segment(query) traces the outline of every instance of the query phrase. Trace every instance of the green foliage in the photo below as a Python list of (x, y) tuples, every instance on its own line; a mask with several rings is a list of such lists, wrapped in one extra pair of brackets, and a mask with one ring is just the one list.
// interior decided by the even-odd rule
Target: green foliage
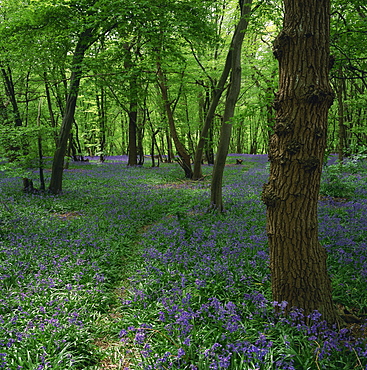
[[(222, 68), (234, 20), (233, 15), (238, 4), (234, 1), (222, 1), (215, 4), (205, 1), (145, 1), (139, 2), (113, 1), (29, 1), (5, 1), (1, 11), (4, 17), (0, 29), (4, 67), (11, 66), (19, 110), (25, 126), (34, 124), (38, 115), (36, 102), (44, 95), (45, 78), (48, 83), (51, 96), (51, 106), (42, 105), (41, 124), (46, 126), (51, 119), (51, 110), (54, 117), (52, 123), (57, 130), (63, 115), (72, 52), (79, 33), (91, 26), (96, 37), (83, 62), (84, 74), (75, 118), (78, 125), (78, 131), (74, 138), (80, 141), (80, 154), (96, 154), (99, 150), (101, 138), (100, 116), (102, 112), (105, 120), (105, 136), (104, 155), (125, 154), (127, 146), (127, 125), (130, 100), (133, 95), (139, 107), (138, 128), (142, 133), (145, 152), (151, 147), (150, 130), (162, 129), (156, 139), (162, 152), (167, 152), (163, 145), (166, 141), (166, 121), (162, 109), (162, 101), (156, 91), (156, 65), (158, 53), (167, 77), (172, 101), (175, 101), (175, 117), (179, 131), (185, 145), (193, 151), (201, 124), (197, 104), (197, 96), (210, 96), (213, 83), (218, 77)], [(260, 6), (252, 16), (257, 32), (247, 42), (245, 64), (254, 63), (267, 75), (265, 68), (269, 63), (269, 49), (259, 38), (260, 26), (270, 14), (275, 18), (269, 3)], [(106, 102), (101, 112), (96, 107), (96, 96), (103, 86)], [(262, 94), (250, 93), (257, 98), (239, 104), (247, 107), (253, 104), (263, 106)], [(276, 28), (273, 24), (268, 26), (261, 26), (261, 34), (265, 37)], [(260, 132), (263, 118), (260, 114), (252, 131)], [(54, 147), (54, 138), (52, 134), (44, 139), (48, 147)], [(252, 75), (244, 80), (245, 88), (253, 84)], [(217, 142), (218, 128), (213, 129), (213, 143)], [(133, 76), (137, 77), (132, 89), (129, 82)], [(262, 56), (252, 63), (253, 57), (257, 53)], [(9, 103), (6, 110), (9, 115), (12, 110)], [(248, 135), (248, 130), (242, 130), (242, 136)], [(262, 141), (263, 137), (258, 135), (255, 139)], [(130, 52), (130, 64), (127, 56)], [(219, 127), (219, 118), (215, 121)], [(144, 112), (149, 112), (149, 119)]]
[[(331, 2), (332, 9), (331, 26), (331, 51), (333, 58), (333, 68), (331, 71), (331, 80), (337, 96), (336, 102), (331, 110), (332, 113), (330, 122), (329, 141), (335, 151), (339, 150), (342, 145), (346, 155), (352, 155), (358, 153), (367, 144), (364, 126), (366, 118), (366, 92), (364, 78), (364, 74), (366, 70), (366, 52), (367, 44), (364, 35), (366, 31), (366, 19), (367, 15), (366, 8), (356, 1), (350, 1), (339, 0)], [(341, 133), (339, 124), (343, 124), (343, 129)], [(334, 129), (338, 133), (336, 136)]]
[[(28, 178), (33, 179), (38, 177), (35, 170), (39, 169), (40, 165), (38, 141), (39, 136), (43, 136), (43, 140), (53, 132), (53, 131), (44, 127), (26, 127), (22, 126), (18, 127), (14, 127), (9, 124), (0, 126), (0, 171), (5, 171), (8, 177), (13, 177)], [(51, 153), (47, 147), (47, 145), (43, 145), (43, 155), (50, 155)], [(45, 166), (43, 162), (41, 166)]]
[(348, 199), (353, 195), (355, 190), (355, 186), (353, 186), (353, 179), (350, 175), (346, 175), (341, 165), (333, 165), (324, 170), (323, 178), (324, 180), (321, 185), (320, 194), (336, 198), (344, 198)]
[(356, 155), (344, 160), (343, 162), (324, 166), (320, 190), (320, 194), (326, 196), (337, 198), (341, 198), (350, 199), (354, 197), (358, 184), (360, 174), (367, 172), (366, 159), (366, 155)]

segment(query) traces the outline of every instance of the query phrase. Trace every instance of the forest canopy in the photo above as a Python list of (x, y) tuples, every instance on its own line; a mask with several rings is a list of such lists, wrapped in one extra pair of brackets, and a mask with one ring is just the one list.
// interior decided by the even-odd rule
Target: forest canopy
[[(231, 39), (240, 15), (237, 1), (223, 0), (214, 2), (193, 0), (186, 1), (172, 0), (136, 1), (76, 0), (32, 1), (2, 0), (0, 11), (1, 74), (0, 99), (0, 156), (14, 163), (12, 168), (28, 168), (40, 157), (53, 157), (68, 108), (68, 98), (76, 94), (75, 111), (70, 117), (70, 129), (66, 133), (66, 156), (78, 161), (86, 156), (100, 156), (102, 160), (111, 155), (129, 154), (129, 165), (143, 164), (145, 155), (159, 156), (159, 160), (173, 160), (180, 151), (172, 141), (175, 135), (189, 157), (193, 160), (203, 124), (223, 69)], [(329, 116), (327, 152), (338, 152), (340, 160), (347, 155), (366, 152), (366, 99), (367, 51), (366, 24), (367, 9), (360, 1), (332, 1), (331, 20), (331, 49), (333, 64), (330, 75), (335, 97)], [(278, 72), (273, 52), (272, 43), (281, 26), (283, 7), (279, 0), (253, 1), (243, 45), (241, 64), (242, 72), (240, 92), (232, 119), (233, 131), (228, 152), (237, 153), (266, 153), (274, 119), (273, 100), (277, 90)], [(228, 85), (227, 80), (208, 132), (202, 159), (213, 164), (220, 131)], [(175, 131), (173, 135), (169, 114), (171, 114)], [(74, 92), (73, 82), (77, 81), (78, 87)], [(166, 87), (166, 98), (160, 87)], [(164, 107), (168, 101), (171, 112)]]

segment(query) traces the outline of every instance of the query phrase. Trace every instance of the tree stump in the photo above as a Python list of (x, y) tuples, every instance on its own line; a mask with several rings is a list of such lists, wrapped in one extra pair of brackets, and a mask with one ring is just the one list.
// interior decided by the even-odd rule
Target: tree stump
[(34, 187), (33, 182), (32, 180), (27, 178), (23, 178), (23, 191), (29, 193), (31, 193), (35, 192), (35, 188)]

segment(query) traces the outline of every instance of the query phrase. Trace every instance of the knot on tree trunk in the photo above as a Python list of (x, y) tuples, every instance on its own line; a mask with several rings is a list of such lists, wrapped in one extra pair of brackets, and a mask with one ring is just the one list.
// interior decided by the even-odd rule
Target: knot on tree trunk
[(311, 157), (304, 160), (301, 160), (300, 162), (306, 172), (312, 172), (316, 170), (320, 166), (320, 162), (319, 158), (315, 157), (316, 156), (311, 156)]
[(326, 101), (331, 105), (334, 99), (334, 94), (332, 90), (331, 89), (327, 89), (327, 90), (317, 86), (313, 85), (309, 85), (305, 94), (305, 98), (308, 103), (313, 104), (320, 104), (325, 102)]
[(271, 207), (275, 207), (276, 203), (280, 200), (280, 197), (276, 195), (276, 194), (269, 183), (263, 185), (263, 189), (261, 197), (261, 199), (266, 206)]
[(284, 120), (278, 119), (274, 128), (274, 132), (278, 135), (286, 135), (292, 132), (294, 124), (286, 120)]
[(291, 38), (283, 29), (275, 39), (273, 43), (273, 54), (275, 58), (279, 61), (281, 58), (283, 54), (285, 46), (289, 44)]
[(288, 142), (286, 146), (286, 151), (290, 154), (292, 155), (298, 153), (301, 149), (303, 144), (297, 140), (293, 139)]

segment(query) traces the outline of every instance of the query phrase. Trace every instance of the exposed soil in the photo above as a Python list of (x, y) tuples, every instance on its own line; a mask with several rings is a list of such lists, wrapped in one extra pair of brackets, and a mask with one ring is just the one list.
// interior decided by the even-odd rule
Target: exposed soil
[(53, 215), (58, 218), (62, 220), (68, 220), (81, 217), (82, 215), (83, 214), (78, 211), (71, 211), (73, 212), (59, 213), (54, 213)]

